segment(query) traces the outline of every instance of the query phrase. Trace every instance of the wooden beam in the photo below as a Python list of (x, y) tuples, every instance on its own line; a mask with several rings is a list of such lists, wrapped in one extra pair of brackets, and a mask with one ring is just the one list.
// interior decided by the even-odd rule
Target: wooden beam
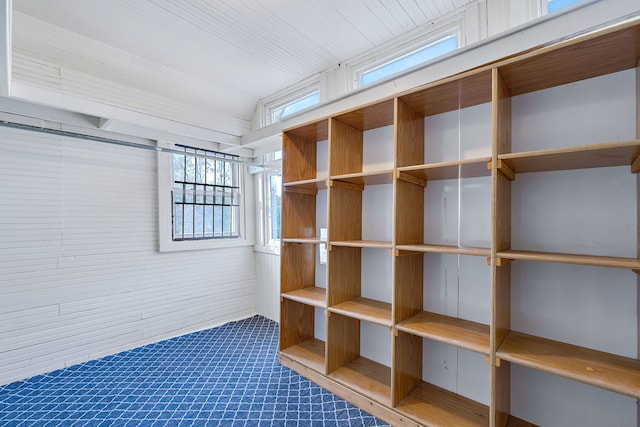
[(12, 67), (12, 0), (5, 0), (0, 2), (0, 20), (2, 23), (2, 29), (0, 33), (0, 96), (5, 97), (9, 97), (11, 93)]
[(107, 130), (114, 122), (114, 120), (112, 119), (104, 118), (100, 118), (99, 121), (99, 128), (103, 130)]

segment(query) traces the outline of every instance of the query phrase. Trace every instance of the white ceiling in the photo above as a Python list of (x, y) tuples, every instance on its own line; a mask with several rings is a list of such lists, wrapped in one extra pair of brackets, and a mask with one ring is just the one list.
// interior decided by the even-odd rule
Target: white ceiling
[[(254, 113), (257, 101), (319, 72), (326, 70), (418, 28), (471, 2), (471, 0), (145, 0), (54, 0), (14, 0), (14, 46), (18, 52), (36, 52), (48, 62), (63, 62), (68, 67), (137, 88), (147, 88), (175, 100), (199, 106), (210, 111), (222, 111), (237, 119), (249, 121)], [(128, 61), (147, 64), (136, 70), (113, 63), (114, 52), (126, 53)], [(35, 27), (54, 26), (66, 31), (47, 36), (40, 35)], [(96, 43), (89, 53), (86, 39)]]

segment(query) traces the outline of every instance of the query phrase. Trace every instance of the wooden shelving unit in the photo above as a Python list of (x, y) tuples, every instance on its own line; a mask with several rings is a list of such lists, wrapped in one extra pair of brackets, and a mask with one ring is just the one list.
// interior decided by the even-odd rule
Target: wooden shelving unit
[(497, 352), (498, 357), (504, 360), (558, 375), (638, 399), (640, 398), (640, 360), (628, 358), (586, 348), (521, 333), (510, 332)]
[[(593, 269), (589, 275), (630, 279), (637, 288), (640, 253), (629, 253), (628, 246), (599, 242), (583, 248), (584, 235), (558, 245), (531, 242), (538, 230), (520, 216), (529, 204), (546, 205), (539, 193), (530, 194), (528, 183), (568, 180), (582, 184), (580, 173), (632, 177), (640, 171), (640, 112), (632, 120), (633, 134), (603, 122), (603, 132), (554, 135), (551, 125), (541, 145), (524, 137), (531, 116), (548, 114), (540, 100), (578, 84), (590, 84), (617, 72), (640, 72), (640, 22), (636, 20), (494, 62), (374, 103), (283, 131), (283, 176), (281, 314), (280, 355), (283, 362), (393, 425), (531, 427), (547, 409), (536, 407), (537, 415), (514, 404), (514, 389), (535, 387), (511, 374), (513, 365), (529, 368), (526, 375), (542, 372), (610, 391), (626, 399), (640, 399), (640, 360), (609, 346), (615, 338), (602, 339), (594, 351), (579, 335), (567, 342), (552, 339), (565, 325), (552, 316), (530, 326), (546, 327), (542, 333), (528, 330), (527, 316), (547, 316), (546, 307), (535, 306), (523, 314), (517, 298), (531, 286), (525, 272), (561, 272), (563, 279), (553, 285), (561, 289), (571, 277), (586, 277), (579, 269)], [(489, 380), (471, 393), (462, 387), (443, 384), (429, 363), (443, 349), (479, 362), (458, 362)], [(577, 213), (573, 226), (590, 230), (618, 226), (609, 220), (588, 222)], [(594, 285), (604, 292), (628, 292), (629, 285), (603, 281)], [(319, 244), (328, 247), (326, 277), (320, 277), (317, 253)], [(447, 279), (458, 281), (452, 301), (441, 301)], [(638, 223), (624, 229), (638, 247)], [(637, 316), (622, 327), (638, 337)], [(628, 91), (640, 105), (637, 75)], [(592, 118), (578, 118), (573, 129), (578, 130)], [(328, 227), (328, 239), (319, 238), (319, 227)], [(566, 303), (564, 316), (572, 316), (573, 304)], [(450, 235), (445, 225), (456, 225), (457, 235)], [(627, 197), (640, 203), (637, 189)], [(592, 313), (608, 322), (606, 311)], [(372, 330), (385, 332), (372, 342)], [(389, 354), (377, 355), (373, 348), (384, 348)], [(454, 372), (465, 383), (465, 369)], [(558, 94), (564, 104), (571, 106), (571, 99)], [(609, 114), (605, 103), (602, 116)], [(539, 299), (526, 302), (540, 305)]]

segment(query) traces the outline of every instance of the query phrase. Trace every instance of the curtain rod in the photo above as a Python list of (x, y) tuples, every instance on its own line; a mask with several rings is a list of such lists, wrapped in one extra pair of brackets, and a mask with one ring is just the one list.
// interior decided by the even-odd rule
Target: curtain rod
[[(92, 141), (105, 143), (120, 146), (158, 152), (184, 155), (186, 151), (182, 151), (170, 148), (150, 145), (111, 138), (90, 135), (74, 132), (37, 126), (24, 124), (2, 120), (0, 126), (11, 128), (38, 132), (48, 134)], [(244, 160), (224, 159), (225, 162), (242, 164), (246, 164)], [(192, 147), (198, 150), (199, 147)]]

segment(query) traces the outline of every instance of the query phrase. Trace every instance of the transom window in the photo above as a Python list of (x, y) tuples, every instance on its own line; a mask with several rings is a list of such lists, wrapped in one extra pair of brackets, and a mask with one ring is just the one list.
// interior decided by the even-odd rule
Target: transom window
[(236, 238), (240, 236), (240, 156), (177, 145), (174, 147), (185, 154), (173, 154), (172, 228), (173, 240), (195, 240), (219, 238)]
[(547, 13), (552, 13), (559, 10), (567, 7), (576, 3), (578, 3), (583, 0), (547, 0)]
[(449, 34), (435, 40), (420, 48), (379, 65), (374, 66), (359, 73), (359, 82), (361, 86), (368, 85), (407, 70), (426, 63), (438, 57), (454, 51), (458, 48), (458, 39), (457, 34)]
[(271, 123), (276, 123), (295, 113), (302, 111), (320, 103), (320, 95), (318, 89), (312, 92), (276, 107), (270, 108), (271, 116)]

